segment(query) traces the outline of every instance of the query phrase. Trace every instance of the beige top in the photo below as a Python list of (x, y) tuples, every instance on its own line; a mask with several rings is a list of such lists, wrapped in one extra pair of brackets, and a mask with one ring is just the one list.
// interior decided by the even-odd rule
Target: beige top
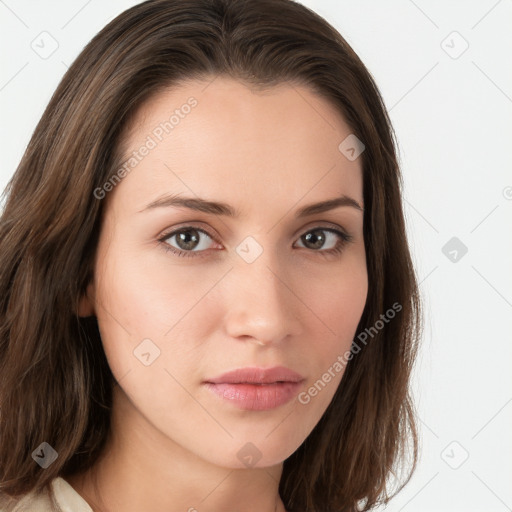
[[(58, 477), (52, 480), (51, 485), (53, 489), (59, 512), (94, 512), (88, 504), (75, 490), (68, 482), (61, 477)], [(53, 512), (50, 495), (47, 490), (37, 495), (33, 492), (26, 494), (13, 510), (13, 512)], [(0, 508), (0, 512), (4, 512), (5, 509)]]

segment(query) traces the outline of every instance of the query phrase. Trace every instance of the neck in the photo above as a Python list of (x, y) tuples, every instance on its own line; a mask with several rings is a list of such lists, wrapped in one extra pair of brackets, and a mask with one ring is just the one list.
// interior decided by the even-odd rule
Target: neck
[(112, 433), (99, 460), (84, 473), (73, 475), (66, 479), (89, 504), (94, 512), (112, 512), (119, 510), (126, 512), (184, 510), (191, 512), (216, 512), (223, 510), (235, 509), (240, 512), (248, 512), (256, 510), (263, 512), (287, 512), (277, 490), (282, 472), (282, 463), (276, 466), (261, 468), (234, 468), (218, 466), (192, 453), (159, 432), (138, 413), (117, 385), (112, 416)]

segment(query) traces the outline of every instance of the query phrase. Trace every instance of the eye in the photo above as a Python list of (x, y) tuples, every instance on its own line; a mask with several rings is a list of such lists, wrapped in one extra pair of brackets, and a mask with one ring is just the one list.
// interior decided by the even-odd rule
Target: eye
[[(313, 247), (314, 252), (319, 252), (325, 256), (341, 253), (347, 243), (351, 242), (354, 237), (340, 230), (328, 227), (317, 227), (308, 231), (301, 236), (299, 240), (306, 244), (306, 248)], [(323, 246), (328, 245), (327, 249)], [(317, 250), (321, 247), (321, 251)]]
[[(193, 256), (197, 256), (196, 252), (203, 252), (207, 249), (201, 235), (206, 235), (210, 240), (214, 238), (205, 230), (191, 226), (186, 226), (163, 236), (159, 241), (164, 242), (164, 249), (173, 253), (179, 256), (183, 256), (188, 257)], [(164, 241), (174, 239), (176, 239), (177, 248)]]
[[(162, 244), (165, 250), (182, 257), (203, 257), (208, 247), (208, 239), (213, 240), (217, 242), (213, 236), (205, 230), (192, 226), (186, 226), (162, 236), (159, 240)], [(302, 248), (311, 248), (312, 252), (317, 252), (325, 256), (333, 254), (341, 253), (347, 243), (352, 242), (353, 236), (342, 231), (331, 227), (316, 227), (305, 232), (299, 239), (303, 244)], [(168, 242), (174, 239), (177, 247)], [(327, 248), (323, 247), (327, 244)]]

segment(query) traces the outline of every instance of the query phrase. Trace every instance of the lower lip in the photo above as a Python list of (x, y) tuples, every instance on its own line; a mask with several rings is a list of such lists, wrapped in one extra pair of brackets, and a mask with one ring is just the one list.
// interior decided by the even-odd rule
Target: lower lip
[(222, 383), (217, 384), (206, 382), (205, 385), (207, 389), (236, 406), (242, 409), (249, 410), (269, 410), (283, 405), (296, 397), (301, 386), (301, 382), (287, 382), (257, 385), (245, 383), (238, 384)]

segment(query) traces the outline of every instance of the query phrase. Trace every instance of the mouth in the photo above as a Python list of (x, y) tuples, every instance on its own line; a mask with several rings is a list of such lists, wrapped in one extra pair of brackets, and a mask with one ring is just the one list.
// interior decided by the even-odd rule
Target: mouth
[(260, 385), (282, 383), (290, 382), (295, 383), (303, 381), (304, 377), (298, 373), (284, 366), (278, 366), (267, 369), (255, 367), (249, 367), (236, 369), (225, 373), (216, 377), (208, 379), (205, 382), (216, 384), (251, 384)]
[(301, 375), (285, 367), (281, 366), (268, 369), (258, 368), (244, 368), (231, 371), (212, 379), (203, 382), (204, 387), (221, 399), (241, 409), (259, 411), (270, 410), (281, 406), (296, 398), (304, 380)]
[(277, 408), (289, 402), (293, 399), (297, 397), (301, 387), (301, 382), (275, 382), (262, 384), (260, 383), (218, 383), (220, 384), (208, 383), (204, 384), (206, 388), (218, 397), (232, 405), (245, 410), (263, 411)]

